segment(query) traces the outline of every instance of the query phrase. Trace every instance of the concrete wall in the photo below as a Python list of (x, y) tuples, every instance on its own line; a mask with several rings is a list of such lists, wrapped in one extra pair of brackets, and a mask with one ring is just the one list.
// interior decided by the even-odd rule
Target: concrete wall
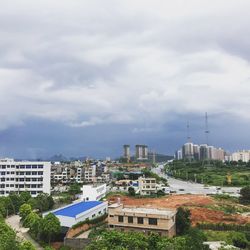
[(66, 238), (64, 240), (64, 246), (67, 246), (74, 249), (84, 250), (85, 248), (91, 241), (90, 239), (86, 239), (76, 238), (72, 239)]

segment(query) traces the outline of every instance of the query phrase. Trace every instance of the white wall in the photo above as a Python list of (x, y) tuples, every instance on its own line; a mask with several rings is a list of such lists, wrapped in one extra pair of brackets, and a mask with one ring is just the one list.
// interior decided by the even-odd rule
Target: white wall
[[(75, 217), (61, 216), (63, 215), (56, 215), (56, 216), (59, 220), (61, 224), (61, 226), (66, 227), (71, 227), (76, 224), (76, 223), (81, 222), (87, 219), (91, 220), (104, 214), (107, 213), (108, 206), (107, 202), (105, 202), (101, 204), (80, 214), (79, 214)], [(43, 217), (47, 215), (50, 212), (47, 212), (43, 214)], [(59, 210), (63, 208), (61, 208), (53, 211), (51, 211), (51, 213)], [(69, 205), (65, 207), (73, 206), (72, 205), (72, 204)]]
[(104, 184), (96, 187), (92, 185), (83, 185), (82, 190), (82, 200), (85, 201), (94, 201), (99, 200), (105, 196), (107, 191), (107, 189), (106, 184)]

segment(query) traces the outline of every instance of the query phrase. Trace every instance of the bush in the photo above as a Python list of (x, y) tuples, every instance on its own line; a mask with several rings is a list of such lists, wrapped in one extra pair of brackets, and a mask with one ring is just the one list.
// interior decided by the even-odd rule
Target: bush
[(131, 196), (135, 196), (135, 189), (133, 187), (129, 187), (128, 190), (129, 195)]
[(240, 190), (240, 197), (239, 199), (241, 203), (246, 204), (250, 204), (250, 186), (247, 186), (243, 188)]
[(243, 234), (234, 234), (232, 238), (233, 244), (234, 246), (245, 249), (248, 245), (248, 242), (245, 235)]

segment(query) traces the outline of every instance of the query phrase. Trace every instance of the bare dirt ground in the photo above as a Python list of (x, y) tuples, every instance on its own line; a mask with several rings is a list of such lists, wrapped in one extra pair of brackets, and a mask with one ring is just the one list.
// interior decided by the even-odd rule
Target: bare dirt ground
[(157, 208), (157, 207), (174, 209), (181, 206), (188, 207), (191, 212), (191, 219), (193, 225), (200, 222), (221, 223), (232, 223), (243, 224), (250, 223), (250, 218), (242, 215), (236, 214), (227, 215), (222, 211), (218, 211), (207, 208), (206, 206), (217, 204), (217, 201), (211, 197), (202, 195), (173, 195), (161, 198), (135, 198), (124, 196), (115, 195), (109, 198), (109, 202), (112, 203), (117, 202), (118, 196), (124, 205), (137, 206), (149, 207), (153, 207)]

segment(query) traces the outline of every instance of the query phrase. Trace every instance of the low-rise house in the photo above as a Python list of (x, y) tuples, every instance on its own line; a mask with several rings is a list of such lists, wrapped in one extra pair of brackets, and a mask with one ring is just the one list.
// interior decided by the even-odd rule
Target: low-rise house
[(108, 222), (109, 228), (122, 231), (138, 231), (146, 233), (144, 234), (156, 233), (162, 236), (172, 237), (176, 235), (176, 210), (153, 208), (137, 207), (125, 206), (122, 204), (116, 203), (109, 206), (108, 215)]

